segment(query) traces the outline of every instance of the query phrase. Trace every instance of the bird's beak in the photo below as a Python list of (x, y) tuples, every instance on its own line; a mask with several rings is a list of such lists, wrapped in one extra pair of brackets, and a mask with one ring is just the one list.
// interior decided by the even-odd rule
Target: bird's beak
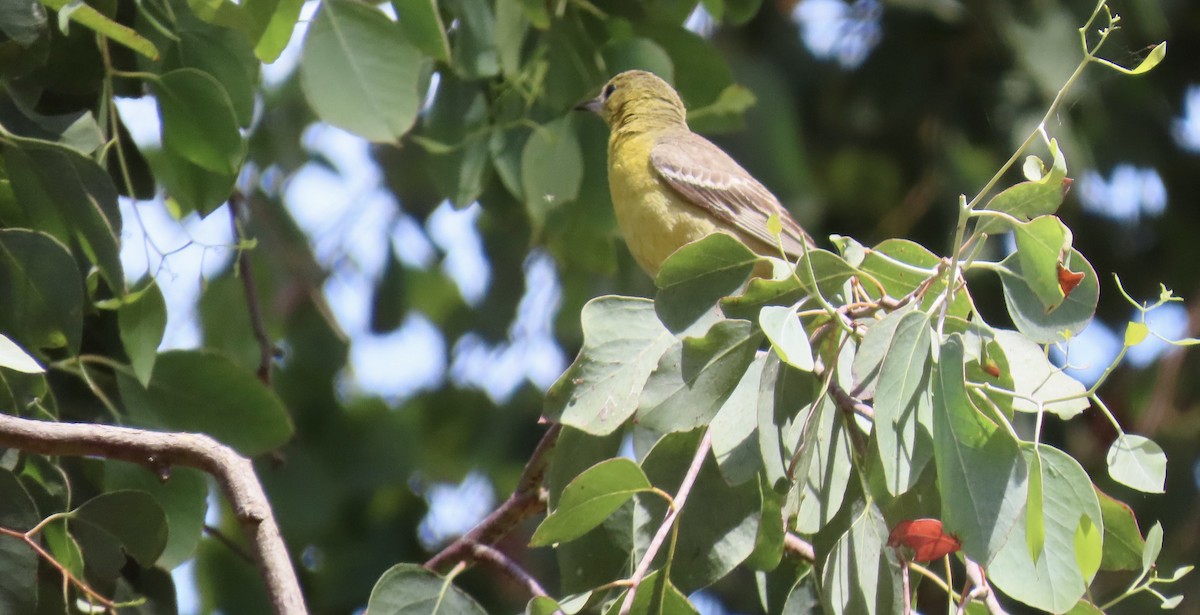
[(574, 107), (575, 110), (581, 110), (590, 111), (599, 114), (602, 107), (603, 101), (599, 97), (582, 102)]

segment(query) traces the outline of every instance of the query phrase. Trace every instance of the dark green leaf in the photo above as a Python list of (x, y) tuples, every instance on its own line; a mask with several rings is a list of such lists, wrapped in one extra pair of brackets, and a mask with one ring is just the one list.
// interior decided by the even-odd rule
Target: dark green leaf
[(245, 455), (257, 455), (279, 447), (291, 437), (293, 430), (290, 420), (280, 400), (257, 380), (252, 373), (237, 366), (223, 356), (194, 351), (172, 351), (159, 355), (150, 387), (144, 388), (135, 380), (122, 374), (117, 378), (120, 392), (131, 417), (141, 425), (168, 430), (205, 433), (231, 446)]
[(1045, 312), (1051, 312), (1061, 304), (1065, 297), (1058, 278), (1058, 269), (1061, 255), (1071, 248), (1071, 232), (1056, 216), (1041, 216), (1015, 227), (1016, 243), (1017, 247), (1016, 254), (1020, 267), (1020, 277), (1039, 299)]
[(615, 40), (602, 50), (605, 64), (609, 72), (614, 75), (624, 71), (636, 69), (649, 71), (669, 82), (673, 81), (674, 67), (670, 57), (664, 49), (650, 39), (639, 37), (632, 37)]
[(535, 129), (525, 143), (521, 158), (521, 183), (527, 211), (536, 233), (544, 226), (548, 214), (560, 206), (577, 198), (583, 177), (582, 152), (573, 124), (573, 115), (567, 115)]
[(164, 73), (153, 83), (162, 120), (162, 140), (164, 148), (211, 172), (219, 174), (236, 174), (245, 156), (245, 143), (238, 129), (238, 119), (231, 100), (223, 85), (208, 73), (192, 68), (183, 68)]
[(27, 350), (65, 347), (73, 354), (78, 353), (82, 329), (83, 289), (75, 262), (66, 248), (47, 234), (15, 229), (0, 231), (0, 296), (5, 298), (0, 304), (0, 330), (6, 331)]
[(158, 566), (169, 570), (192, 558), (202, 535), (207, 506), (208, 484), (206, 476), (202, 471), (185, 467), (172, 467), (170, 473), (170, 478), (165, 482), (144, 467), (128, 462), (107, 460), (105, 464), (104, 485), (109, 491), (126, 490), (135, 490), (149, 494), (161, 508), (166, 517), (169, 530), (166, 543), (157, 561)]
[(172, 151), (165, 150), (156, 152), (146, 152), (146, 156), (155, 177), (163, 186), (169, 198), (175, 201), (180, 212), (185, 213), (196, 212), (202, 216), (206, 216), (224, 203), (232, 192), (237, 176), (236, 172), (222, 174), (210, 171), (188, 161)]
[(418, 81), (421, 59), (420, 52), (409, 43), (403, 29), (375, 8), (353, 0), (330, 0), (323, 3), (307, 33), (300, 65), (301, 82), (308, 102), (323, 120), (373, 141), (382, 142), (395, 141), (408, 132), (416, 118), (421, 102), (418, 92)]
[[(38, 554), (18, 538), (0, 534), (0, 613), (34, 613), (37, 600), (37, 584)], [(18, 531), (27, 531), (39, 522), (39, 516), (34, 503), (18, 479), (9, 471), (0, 469), (0, 527)]]
[(38, 2), (7, 2), (0, 6), (0, 30), (10, 39), (25, 47), (32, 45), (47, 29), (47, 18), (45, 8)]
[(1100, 566), (1104, 570), (1117, 570), (1138, 571), (1142, 563), (1141, 558), (1145, 546), (1134, 511), (1126, 504), (1104, 493), (1097, 488), (1096, 492), (1103, 518), (1104, 535), (1102, 560)]
[(499, 54), (496, 44), (496, 22), (491, 3), (472, 0), (444, 0), (445, 6), (458, 17), (459, 24), (452, 34), (451, 46), (453, 67), (460, 76), (469, 79), (477, 79), (496, 76), (500, 72)]
[(180, 26), (176, 32), (180, 40), (165, 51), (163, 62), (164, 71), (181, 68), (193, 68), (211, 76), (223, 86), (240, 126), (249, 127), (253, 117), (256, 87), (258, 83), (260, 61), (255, 56), (252, 47), (241, 33), (197, 20), (192, 20), (185, 25)]
[(167, 542), (167, 518), (162, 508), (154, 498), (144, 491), (128, 490), (103, 493), (86, 502), (70, 513), (72, 528), (81, 523), (88, 524), (105, 532), (118, 541), (127, 553), (145, 567), (152, 567), (163, 552)]
[(379, 578), (371, 592), (367, 607), (368, 612), (379, 614), (403, 614), (452, 613), (458, 615), (486, 615), (486, 611), (472, 598), (449, 581), (416, 564), (397, 564), (388, 570)]

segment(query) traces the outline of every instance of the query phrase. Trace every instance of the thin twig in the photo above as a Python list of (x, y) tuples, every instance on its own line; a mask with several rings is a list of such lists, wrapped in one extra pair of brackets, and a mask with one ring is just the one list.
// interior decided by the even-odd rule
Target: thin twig
[(518, 524), (528, 518), (545, 511), (547, 502), (546, 492), (541, 485), (562, 426), (555, 423), (548, 429), (531, 455), (515, 490), (506, 501), (469, 532), (445, 547), (441, 551), (425, 562), (424, 567), (434, 572), (449, 562), (458, 562), (471, 556), (473, 544), (491, 545), (506, 535)]
[(277, 350), (267, 333), (264, 325), (260, 301), (252, 267), (246, 250), (240, 247), (245, 238), (240, 218), (247, 212), (245, 197), (239, 190), (235, 190), (228, 199), (231, 222), (236, 242), (239, 247), (236, 251), (236, 263), (246, 298), (247, 308), (254, 337), (260, 347), (260, 361), (257, 371), (257, 376), (264, 385), (271, 386), (271, 366)]
[(783, 549), (785, 553), (789, 554), (811, 563), (815, 562), (816, 558), (814, 548), (811, 543), (804, 540), (795, 534), (789, 532), (784, 535)]
[(663, 521), (630, 579), (630, 586), (623, 602), (619, 615), (628, 615), (632, 607), (638, 587), (646, 575), (666, 537), (673, 527), (686, 502), (686, 501), (711, 448), (711, 435), (706, 429), (692, 461), (687, 471), (671, 506)]
[(243, 546), (237, 543), (231, 538), (223, 533), (220, 529), (204, 523), (203, 528), (204, 532), (228, 549), (237, 556), (253, 566), (255, 558)]
[(1006, 611), (999, 602), (987, 581), (982, 567), (978, 563), (966, 558), (966, 571), (969, 581), (975, 588), (967, 595), (973, 599), (982, 598), (983, 602), (991, 615), (1007, 615)]
[(516, 562), (502, 552), (490, 546), (478, 543), (468, 542), (471, 549), (471, 559), (490, 564), (522, 585), (535, 597), (548, 597), (548, 595), (535, 578)]
[(0, 446), (39, 454), (62, 456), (95, 456), (138, 463), (159, 474), (163, 468), (175, 465), (197, 468), (213, 476), (229, 501), (252, 549), (276, 615), (299, 615), (307, 612), (297, 578), (268, 500), (256, 476), (251, 461), (230, 448), (203, 434), (158, 432), (107, 425), (84, 423), (59, 423), (21, 418), (0, 413)]
[(33, 537), (35, 533), (33, 529), (25, 533), (0, 526), (0, 535), (5, 535), (22, 541), (33, 550), (45, 561), (59, 572), (67, 583), (73, 584), (85, 594), (111, 612), (115, 612), (116, 603), (97, 592), (81, 578), (76, 577), (51, 554), (45, 550)]

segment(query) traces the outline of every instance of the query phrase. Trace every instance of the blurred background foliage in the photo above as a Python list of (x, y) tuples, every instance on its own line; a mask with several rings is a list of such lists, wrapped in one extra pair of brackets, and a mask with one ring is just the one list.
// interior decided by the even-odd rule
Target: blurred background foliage
[[(228, 101), (206, 106), (204, 82), (176, 84), (202, 130), (234, 130), (245, 139), (244, 165), (201, 165), (181, 158), (148, 93), (162, 98), (171, 84), (114, 78), (129, 185), (110, 155), (107, 166), (122, 194), (122, 256), (127, 279), (153, 274), (168, 299), (166, 347), (202, 347), (225, 355), (252, 374), (261, 361), (237, 268), (227, 197), (235, 186), (245, 197), (240, 225), (267, 333), (280, 346), (273, 385), (296, 426), (293, 440), (257, 462), (315, 613), (350, 613), (362, 607), (377, 577), (395, 562), (421, 562), (506, 497), (541, 432), (542, 393), (580, 347), (579, 310), (588, 299), (608, 293), (650, 296), (653, 288), (616, 235), (605, 175), (606, 130), (598, 119), (570, 111), (616, 71), (648, 67), (673, 81), (691, 110), (693, 128), (709, 135), (773, 190), (814, 236), (847, 235), (867, 244), (905, 236), (942, 253), (950, 242), (959, 194), (976, 192), (1028, 134), (1079, 59), (1077, 29), (1094, 7), (1091, 1), (997, 3), (947, 0), (729, 0), (632, 2), (625, 0), (447, 0), (435, 3), (401, 0), (376, 8), (346, 0), (242, 4), (114, 1), (89, 3), (154, 42), (163, 53), (156, 62), (110, 43), (111, 67), (125, 72), (199, 68), (224, 86)], [(1059, 214), (1105, 283), (1118, 273), (1133, 298), (1153, 300), (1160, 280), (1187, 300), (1163, 311), (1155, 329), (1172, 338), (1200, 332), (1200, 77), (1200, 4), (1179, 1), (1114, 3), (1124, 26), (1107, 48), (1112, 61), (1133, 66), (1160, 40), (1170, 41), (1166, 60), (1149, 75), (1131, 78), (1091, 69), (1048, 127), (1063, 147), (1074, 184)], [(1063, 425), (1050, 418), (1043, 440), (1074, 454), (1105, 490), (1133, 505), (1144, 530), (1160, 519), (1168, 536), (1163, 562), (1188, 563), (1200, 549), (1199, 357), (1145, 343), (1102, 392), (1122, 424), (1161, 443), (1171, 462), (1166, 496), (1147, 496), (1106, 481), (1103, 456), (1114, 434), (1098, 415)], [(105, 60), (94, 33), (76, 24), (60, 31), (51, 14), (28, 42), (13, 25), (0, 45), (6, 127), (17, 117), (107, 112)], [(196, 609), (234, 614), (266, 612), (255, 571), (222, 543), (207, 537), (178, 580), (195, 575)], [(1069, 363), (1087, 384), (1115, 353), (1131, 308), (1113, 292), (1103, 293), (1096, 322), (1073, 344)], [(494, 612), (517, 612), (528, 599), (523, 590), (484, 568), (459, 576), (458, 583)], [(758, 612), (750, 578), (733, 577), (705, 592), (705, 613)], [(101, 421), (106, 412), (85, 389), (59, 375), (50, 379), (61, 417)], [(499, 545), (553, 589), (557, 566), (549, 549), (527, 550), (528, 526)], [(92, 310), (84, 321), (81, 346), (89, 352), (121, 357), (110, 316)], [(985, 320), (1006, 327), (999, 283), (982, 275), (971, 289)], [(380, 59), (357, 91), (334, 56), (338, 47)], [(208, 520), (231, 536), (237, 528), (227, 509)], [(20, 11), (6, 7), (0, 18), (11, 27)], [(1135, 613), (1148, 605), (1139, 598), (1119, 607)], [(1098, 582), (1115, 589), (1128, 579), (1116, 577)], [(1183, 612), (1200, 613), (1195, 600), (1184, 600)], [(374, 115), (361, 108), (383, 101)]]

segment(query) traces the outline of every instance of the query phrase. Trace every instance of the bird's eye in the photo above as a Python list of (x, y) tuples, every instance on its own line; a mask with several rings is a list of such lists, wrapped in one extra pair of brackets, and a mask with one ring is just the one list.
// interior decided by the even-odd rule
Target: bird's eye
[(609, 83), (605, 88), (603, 92), (603, 96), (606, 100), (612, 95), (616, 88), (615, 84)]

